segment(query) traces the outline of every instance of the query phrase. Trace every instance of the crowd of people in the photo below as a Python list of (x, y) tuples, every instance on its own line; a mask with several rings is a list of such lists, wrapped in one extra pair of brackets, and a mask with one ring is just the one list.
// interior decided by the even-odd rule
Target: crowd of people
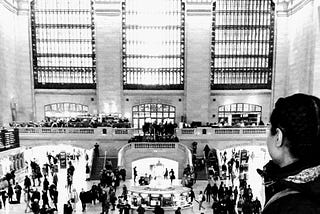
[(106, 116), (96, 115), (82, 115), (77, 117), (55, 118), (51, 117), (47, 117), (43, 120), (38, 122), (31, 121), (27, 122), (13, 122), (9, 124), (12, 127), (77, 127), (77, 128), (81, 127), (86, 128), (84, 127), (92, 128), (103, 127), (124, 128), (128, 128), (132, 127), (128, 119), (123, 117), (119, 117), (110, 115)]

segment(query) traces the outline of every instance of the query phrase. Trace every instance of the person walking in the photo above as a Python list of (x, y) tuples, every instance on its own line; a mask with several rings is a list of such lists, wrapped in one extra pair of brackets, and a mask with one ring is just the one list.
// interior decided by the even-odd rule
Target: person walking
[(24, 186), (26, 190), (27, 188), (29, 192), (31, 186), (31, 182), (30, 178), (26, 175), (24, 181)]
[(87, 201), (86, 194), (83, 188), (82, 188), (80, 193), (79, 196), (82, 206), (82, 211), (83, 213), (86, 209), (86, 203)]
[(266, 195), (266, 203), (262, 212), (264, 214), (271, 214), (275, 213), (280, 214), (297, 214), (306, 213), (313, 214), (320, 213), (320, 155), (320, 99), (314, 96), (303, 94), (296, 94), (283, 98), (279, 98), (276, 103), (270, 117), (270, 130), (268, 131), (267, 142), (268, 151), (272, 160), (265, 165), (263, 170), (258, 170), (258, 173), (264, 177), (265, 183), (271, 184), (265, 187)]
[(70, 201), (72, 205), (72, 209), (75, 210), (76, 210), (76, 205), (79, 200), (78, 193), (77, 193), (75, 188), (73, 188), (72, 192), (70, 194)]
[(24, 190), (24, 201), (26, 205), (25, 209), (25, 213), (29, 212), (31, 209), (31, 203), (30, 205), (31, 200), (31, 196), (29, 191), (26, 187)]
[(197, 201), (199, 204), (199, 211), (201, 211), (201, 208), (205, 209), (202, 205), (205, 200), (205, 197), (202, 191), (199, 192), (198, 201)]
[(58, 200), (58, 192), (56, 188), (57, 187), (53, 188), (52, 193), (52, 197), (51, 198), (56, 210), (57, 212), (58, 210), (57, 206)]
[(5, 208), (6, 204), (6, 200), (8, 197), (8, 196), (6, 191), (3, 187), (0, 192), (1, 197), (2, 199), (3, 205)]
[(205, 193), (207, 198), (206, 199), (207, 202), (210, 202), (210, 200), (212, 192), (212, 188), (210, 184), (211, 183), (208, 183), (204, 191), (204, 195)]

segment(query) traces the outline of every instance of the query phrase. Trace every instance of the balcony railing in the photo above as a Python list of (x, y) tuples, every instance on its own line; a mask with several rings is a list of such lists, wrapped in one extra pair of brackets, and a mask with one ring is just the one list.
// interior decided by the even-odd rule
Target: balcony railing
[[(40, 136), (44, 137), (49, 134), (51, 138), (55, 135), (60, 137), (67, 136), (65, 137), (71, 136), (75, 137), (80, 135), (84, 137), (87, 136), (89, 138), (93, 137), (98, 138), (114, 138), (129, 139), (140, 134), (138, 130), (131, 128), (113, 128), (109, 127), (87, 128), (67, 128), (55, 127), (49, 128), (45, 127), (20, 127), (19, 132), (23, 139), (24, 136), (33, 137)], [(205, 127), (191, 128), (175, 129), (176, 136), (180, 139), (199, 138), (211, 139), (209, 138), (221, 138), (233, 136), (242, 136), (247, 138), (254, 137), (266, 137), (267, 127), (263, 126), (264, 127), (251, 127), (235, 128), (231, 127), (223, 128), (217, 128)]]

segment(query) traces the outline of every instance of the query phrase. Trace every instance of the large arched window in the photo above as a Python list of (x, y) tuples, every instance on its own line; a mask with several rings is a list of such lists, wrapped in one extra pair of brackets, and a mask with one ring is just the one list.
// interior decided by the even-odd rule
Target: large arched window
[(174, 106), (163, 104), (152, 103), (148, 103), (146, 104), (142, 104), (134, 106), (132, 108), (133, 127), (136, 128), (141, 129), (145, 122), (154, 123), (156, 120), (157, 124), (162, 123), (175, 123), (175, 119), (176, 109)]
[(275, 5), (272, 0), (216, 0), (213, 4), (212, 26), (211, 65), (212, 78), (211, 79), (211, 89), (271, 89), (273, 61), (274, 45), (274, 19)]
[(124, 89), (183, 89), (184, 75), (184, 57), (185, 49), (184, 45), (185, 37), (184, 25), (185, 15), (185, 6), (183, 0), (125, 0), (122, 5), (122, 55), (123, 75)]
[(224, 106), (219, 106), (218, 111), (218, 118), (219, 122), (224, 123), (226, 123), (230, 125), (236, 125), (242, 123), (245, 125), (250, 125), (254, 124), (258, 125), (260, 123), (262, 114), (262, 107), (258, 105), (245, 103), (232, 103), (234, 104), (222, 105)]
[(95, 57), (95, 44), (93, 6), (93, 0), (31, 0), (31, 23), (32, 45), (33, 68), (35, 88), (63, 88), (67, 89), (78, 88), (95, 88), (95, 70), (96, 66)]
[(89, 110), (87, 105), (84, 105), (76, 103), (71, 103), (66, 102), (62, 103), (55, 103), (49, 104), (44, 106), (45, 117), (48, 118), (74, 118), (81, 115), (85, 115), (88, 114), (88, 110)]

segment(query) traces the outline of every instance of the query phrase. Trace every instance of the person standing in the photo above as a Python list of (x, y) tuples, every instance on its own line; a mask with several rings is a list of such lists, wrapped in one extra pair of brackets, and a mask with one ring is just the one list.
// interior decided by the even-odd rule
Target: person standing
[(138, 208), (137, 209), (137, 213), (140, 214), (144, 214), (145, 212), (145, 208), (143, 208), (141, 204), (140, 204)]
[(103, 190), (101, 197), (102, 207), (102, 213), (100, 214), (108, 214), (110, 206), (108, 194), (106, 190)]
[(49, 181), (47, 180), (47, 176), (44, 177), (43, 186), (43, 190), (46, 190), (46, 192), (49, 188)]
[(53, 181), (53, 185), (54, 183), (57, 188), (58, 178), (57, 173), (55, 171), (52, 178), (53, 179), (52, 183)]
[(155, 213), (153, 214), (164, 214), (164, 209), (157, 203), (159, 202), (157, 202), (153, 212)]
[(18, 203), (20, 203), (21, 196), (22, 192), (22, 188), (18, 183), (17, 181), (16, 184), (14, 188), (15, 190), (16, 198)]
[(39, 203), (40, 199), (40, 192), (36, 189), (38, 188), (36, 188), (33, 193), (31, 197), (31, 202), (34, 202), (36, 199)]
[(260, 214), (261, 210), (261, 204), (259, 200), (258, 201), (258, 197), (256, 197), (256, 199), (252, 202), (253, 204), (253, 214)]
[(9, 184), (8, 189), (8, 194), (9, 202), (10, 204), (13, 200), (12, 201), (13, 193), (14, 195), (13, 189), (11, 185), (12, 184)]
[(49, 207), (50, 207), (49, 204), (49, 200), (48, 195), (46, 190), (42, 190), (42, 208), (43, 208), (47, 205)]
[(164, 179), (168, 179), (168, 169), (166, 167), (164, 175)]
[(181, 214), (181, 207), (178, 207), (176, 211), (175, 209), (175, 214)]
[(190, 189), (190, 194), (189, 194), (191, 202), (193, 202), (193, 201), (195, 198), (195, 194), (192, 187)]
[(171, 181), (171, 185), (172, 185), (174, 178), (175, 180), (175, 175), (173, 169), (171, 169), (169, 173), (170, 181)]
[(130, 203), (129, 205), (128, 200), (125, 200), (125, 203), (123, 207), (123, 214), (130, 214), (131, 208)]
[(30, 178), (26, 175), (24, 181), (24, 186), (26, 190), (27, 188), (29, 192), (31, 186), (31, 182)]
[(134, 182), (136, 182), (136, 178), (138, 174), (137, 171), (136, 167), (137, 169), (136, 165), (133, 170), (134, 170), (133, 175), (134, 173)]
[(68, 200), (67, 204), (64, 205), (64, 214), (72, 214), (73, 210), (72, 205), (70, 201), (71, 200)]
[(274, 213), (281, 214), (320, 213), (320, 189), (318, 188), (320, 185), (320, 124), (320, 99), (314, 96), (303, 94), (295, 94), (288, 97), (278, 99), (272, 112), (270, 118), (271, 125), (267, 138), (267, 145), (268, 151), (272, 160), (267, 163), (262, 174), (266, 182), (272, 184), (265, 188), (266, 194), (266, 204), (262, 212), (264, 214)]

